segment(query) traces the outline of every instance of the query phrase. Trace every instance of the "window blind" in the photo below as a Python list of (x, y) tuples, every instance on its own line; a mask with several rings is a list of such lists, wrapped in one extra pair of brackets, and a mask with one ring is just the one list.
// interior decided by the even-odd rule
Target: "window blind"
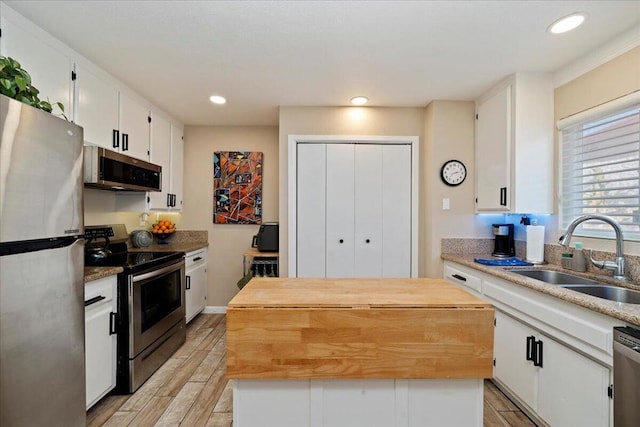
[[(597, 116), (585, 115), (583, 120), (575, 121), (562, 129), (562, 193), (561, 200), (562, 226), (565, 230), (570, 222), (578, 216), (595, 213), (611, 216), (621, 224), (626, 239), (640, 240), (640, 104), (636, 100), (634, 104), (603, 112)], [(605, 237), (613, 236), (613, 230), (609, 225), (591, 221), (582, 224), (576, 231), (580, 236)]]

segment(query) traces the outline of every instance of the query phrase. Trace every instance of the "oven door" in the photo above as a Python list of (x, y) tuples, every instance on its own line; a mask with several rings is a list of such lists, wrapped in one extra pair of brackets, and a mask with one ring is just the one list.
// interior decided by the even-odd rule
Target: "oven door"
[(129, 314), (129, 358), (133, 359), (145, 349), (169, 330), (173, 326), (185, 317), (185, 263), (183, 259), (178, 262), (159, 267), (151, 271), (130, 275), (128, 284)]

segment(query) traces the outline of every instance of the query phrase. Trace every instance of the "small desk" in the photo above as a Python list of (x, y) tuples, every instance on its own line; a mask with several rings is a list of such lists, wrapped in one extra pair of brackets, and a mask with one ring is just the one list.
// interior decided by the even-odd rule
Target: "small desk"
[[(246, 251), (243, 255), (243, 276), (246, 276), (249, 272), (249, 268), (251, 264), (262, 265), (271, 265), (271, 271), (274, 271), (273, 266), (278, 267), (279, 261), (279, 252), (261, 252), (252, 247)], [(260, 260), (255, 258), (277, 258), (274, 260)]]

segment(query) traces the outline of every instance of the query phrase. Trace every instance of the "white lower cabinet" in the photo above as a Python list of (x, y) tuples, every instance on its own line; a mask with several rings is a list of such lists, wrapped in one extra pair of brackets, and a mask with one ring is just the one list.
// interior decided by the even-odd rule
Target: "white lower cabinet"
[(610, 400), (608, 396), (610, 372), (608, 368), (585, 357), (496, 309), (496, 322), (494, 348), (495, 364), (494, 377), (507, 387), (546, 422), (552, 426), (609, 426)]
[(85, 287), (85, 361), (86, 383), (86, 408), (89, 409), (116, 386), (116, 354), (117, 344), (116, 325), (117, 307), (116, 290), (117, 280), (116, 276), (112, 276), (87, 283)]
[(494, 380), (533, 416), (551, 426), (613, 426), (612, 411), (612, 400), (609, 393), (612, 377), (612, 334), (614, 326), (623, 326), (623, 322), (551, 296), (465, 266), (447, 261), (444, 266), (444, 276), (446, 280), (470, 291), (492, 303), (496, 311), (496, 323), (494, 339)]
[(448, 427), (481, 427), (483, 423), (483, 379), (314, 379), (308, 380), (254, 379), (233, 379), (233, 427), (351, 427), (355, 426), (378, 427), (423, 427), (427, 426)]
[(185, 311), (186, 323), (190, 321), (199, 313), (203, 310), (206, 304), (207, 281), (206, 276), (207, 250), (206, 248), (187, 253), (185, 257), (186, 271)]
[(611, 400), (608, 395), (608, 388), (610, 384), (610, 369), (575, 352), (563, 345), (541, 334), (540, 339), (543, 343), (543, 366), (539, 368), (538, 387), (538, 415), (552, 426), (609, 426), (609, 416)]

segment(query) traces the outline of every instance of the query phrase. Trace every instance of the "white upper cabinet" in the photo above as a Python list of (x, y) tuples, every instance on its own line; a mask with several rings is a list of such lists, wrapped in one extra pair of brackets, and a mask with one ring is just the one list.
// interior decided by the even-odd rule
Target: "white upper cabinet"
[(476, 101), (476, 140), (475, 145), (476, 169), (476, 211), (481, 212), (502, 212), (548, 214), (553, 212), (553, 85), (552, 76), (547, 73), (518, 73), (501, 82)]
[(161, 116), (152, 112), (150, 148), (150, 162), (162, 166), (162, 192), (149, 192), (149, 209), (154, 210), (158, 209), (165, 210), (171, 206), (170, 187), (171, 165), (171, 126), (170, 122)]
[[(53, 102), (60, 102), (64, 105), (66, 117), (84, 128), (84, 143), (100, 146), (145, 161), (150, 161), (150, 117), (151, 105), (109, 74), (23, 17), (5, 4), (0, 2), (2, 37), (0, 37), (0, 54), (16, 59), (31, 76), (33, 85), (40, 90), (39, 99)], [(171, 143), (171, 130), (167, 127), (166, 132), (169, 150)], [(171, 169), (170, 161), (166, 167), (166, 172)], [(55, 106), (53, 114), (60, 113)]]
[(86, 143), (103, 147), (145, 161), (149, 161), (149, 108), (146, 104), (119, 88), (117, 84), (93, 67), (78, 62), (75, 75), (77, 107), (75, 113), (76, 123), (85, 129), (84, 139)]
[(84, 142), (116, 151), (120, 151), (120, 137), (118, 127), (119, 97), (118, 87), (98, 71), (81, 63), (76, 63), (76, 78), (75, 82), (76, 96), (75, 122), (84, 128)]
[(172, 123), (171, 128), (171, 192), (173, 195), (173, 199), (172, 210), (178, 211), (182, 211), (183, 201), (183, 182), (184, 164), (184, 145), (183, 128)]
[(148, 161), (149, 157), (150, 121), (150, 113), (149, 106), (124, 91), (120, 91), (119, 96), (119, 112), (120, 150), (124, 154), (143, 160)]
[[(31, 76), (33, 85), (40, 91), (39, 96), (40, 100), (52, 103), (59, 102), (63, 104), (66, 116), (71, 119), (72, 82), (71, 78), (73, 67), (72, 61), (69, 56), (54, 47), (55, 43), (50, 44), (45, 42), (38, 34), (37, 28), (26, 27), (6, 18), (9, 10), (3, 3), (0, 23), (2, 30), (2, 37), (0, 37), (0, 52), (2, 56), (10, 57), (18, 61), (21, 65)], [(54, 106), (53, 113), (57, 115), (61, 111)]]
[(182, 211), (183, 175), (183, 132), (182, 128), (173, 124), (158, 114), (152, 114), (150, 152), (150, 162), (162, 166), (162, 192), (148, 192), (148, 210), (177, 211)]

